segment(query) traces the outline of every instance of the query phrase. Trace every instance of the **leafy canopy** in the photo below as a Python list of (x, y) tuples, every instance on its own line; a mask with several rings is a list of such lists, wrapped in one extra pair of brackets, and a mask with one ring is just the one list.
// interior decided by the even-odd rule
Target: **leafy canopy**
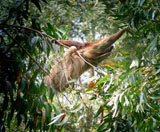
[[(159, 105), (160, 97), (160, 84), (159, 80), (160, 74), (160, 58), (159, 54), (160, 50), (160, 44), (159, 40), (160, 34), (160, 1), (156, 0), (114, 0), (110, 1), (102, 0), (94, 0), (90, 1), (82, 0), (55, 0), (48, 1), (44, 0), (30, 0), (14, 1), (11, 0), (7, 1), (0, 1), (0, 65), (0, 130), (3, 131), (82, 131), (96, 131), (100, 132), (111, 131), (141, 131), (146, 132), (151, 131), (159, 131), (160, 117)], [(51, 67), (62, 55), (64, 51), (63, 47), (50, 43), (50, 38), (61, 39), (74, 39), (91, 41), (103, 36), (115, 32), (120, 28), (126, 27), (128, 25), (128, 29), (124, 38), (115, 45), (117, 45), (111, 57), (100, 67), (106, 75), (95, 73), (95, 77), (87, 78), (87, 84), (79, 82), (80, 86), (74, 85), (74, 90), (69, 90), (61, 95), (56, 99), (55, 92), (44, 85), (43, 78)]]

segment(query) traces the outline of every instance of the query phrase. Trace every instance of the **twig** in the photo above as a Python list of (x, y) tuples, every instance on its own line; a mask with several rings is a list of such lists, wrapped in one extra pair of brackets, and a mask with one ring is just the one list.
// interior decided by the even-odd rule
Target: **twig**
[(45, 74), (50, 74), (45, 70), (44, 70), (42, 66), (35, 60), (23, 46), (21, 46), (21, 44), (15, 39), (5, 30), (3, 28), (3, 30), (12, 40), (16, 42), (21, 49), (33, 60), (38, 66)]
[(59, 104), (63, 111), (64, 110), (65, 111), (62, 105), (61, 104), (57, 94), (56, 95), (57, 99)]
[(69, 103), (71, 104), (71, 103), (67, 96), (63, 93), (63, 94)]
[[(91, 111), (90, 110), (86, 103), (84, 102), (83, 102), (86, 107), (88, 110), (89, 111), (94, 115), (95, 114)], [(79, 94), (81, 99), (83, 100), (82, 96), (80, 95), (82, 94)]]

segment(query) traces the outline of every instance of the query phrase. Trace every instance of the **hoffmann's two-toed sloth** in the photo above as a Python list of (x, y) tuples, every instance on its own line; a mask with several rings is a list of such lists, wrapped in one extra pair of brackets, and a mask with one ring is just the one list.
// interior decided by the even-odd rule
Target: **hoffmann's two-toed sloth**
[(45, 77), (45, 83), (57, 91), (61, 92), (61, 91), (65, 90), (68, 86), (68, 81), (74, 79), (78, 79), (83, 72), (84, 72), (92, 66), (88, 64), (91, 64), (95, 66), (96, 66), (103, 60), (110, 55), (111, 52), (113, 48), (112, 44), (118, 39), (120, 38), (125, 31), (125, 29), (124, 29), (110, 36), (99, 40), (94, 42), (85, 42), (83, 43), (75, 41), (67, 40), (58, 40), (58, 42), (68, 46), (70, 47), (64, 54), (63, 58), (59, 61), (58, 60), (54, 66), (53, 66), (51, 71), (50, 74)]

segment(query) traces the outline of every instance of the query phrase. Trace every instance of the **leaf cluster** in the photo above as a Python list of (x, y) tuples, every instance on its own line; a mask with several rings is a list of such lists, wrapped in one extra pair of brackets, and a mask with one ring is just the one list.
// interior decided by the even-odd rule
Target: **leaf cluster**
[[(45, 0), (24, 0), (20, 1), (0, 1), (1, 6), (0, 29), (0, 94), (0, 131), (4, 132), (5, 131), (55, 131), (58, 127), (55, 125), (48, 126), (51, 120), (51, 118), (59, 113), (58, 107), (52, 102), (55, 94), (54, 90), (46, 87), (43, 81), (43, 77), (49, 72), (46, 70), (51, 68), (50, 63), (48, 66), (47, 58), (52, 52), (54, 55), (59, 51), (60, 47), (55, 45), (51, 43), (48, 37), (50, 34), (50, 38), (53, 37), (56, 39), (65, 38), (67, 33), (64, 30), (63, 32), (54, 27), (49, 23), (44, 26), (41, 22), (34, 13), (32, 13), (34, 7), (41, 12), (41, 6), (48, 2)], [(48, 36), (44, 34), (48, 33)]]

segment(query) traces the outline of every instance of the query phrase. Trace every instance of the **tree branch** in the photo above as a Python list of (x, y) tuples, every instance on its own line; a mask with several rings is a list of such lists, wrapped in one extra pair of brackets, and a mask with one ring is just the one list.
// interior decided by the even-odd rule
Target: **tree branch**
[(35, 29), (28, 27), (20, 26), (16, 25), (4, 24), (0, 24), (1, 25), (13, 27), (21, 28), (35, 32), (36, 32), (42, 36), (43, 39), (45, 37), (43, 36), (50, 38), (51, 40), (52, 41), (53, 41), (57, 44), (63, 46), (67, 48), (69, 48), (69, 47), (65, 45), (60, 42), (59, 43), (56, 39), (49, 35), (45, 33), (39, 31)]
[(12, 40), (16, 42), (21, 49), (33, 60), (38, 66), (45, 74), (50, 74), (45, 70), (44, 70), (42, 66), (35, 60), (23, 46), (21, 46), (20, 42), (19, 42), (10, 35), (7, 31), (3, 29), (3, 30)]
[[(35, 29), (27, 27), (15, 25), (6, 24), (2, 24), (5, 26), (9, 26), (14, 27), (21, 28), (32, 31), (36, 32), (42, 36), (43, 39), (44, 37), (45, 36), (51, 39), (51, 41), (53, 41), (57, 44), (63, 46), (67, 48), (69, 48), (69, 47), (56, 40), (56, 39), (49, 35), (45, 33), (43, 33)], [(84, 61), (89, 65), (94, 68), (97, 72), (100, 72), (96, 70), (96, 67), (83, 58), (79, 52), (77, 50), (77, 53), (83, 61)], [(100, 73), (102, 74), (104, 72), (101, 71)], [(19, 46), (22, 48), (23, 48), (20, 44)], [(26, 53), (29, 51), (25, 51)], [(28, 52), (29, 55), (27, 56), (31, 56), (30, 55)], [(38, 66), (39, 64), (38, 62), (38, 64), (36, 63)], [(32, 61), (34, 59), (33, 57)], [(17, 41), (16, 39), (15, 42)], [(23, 50), (25, 50), (24, 48)], [(46, 71), (45, 72), (46, 74)]]

